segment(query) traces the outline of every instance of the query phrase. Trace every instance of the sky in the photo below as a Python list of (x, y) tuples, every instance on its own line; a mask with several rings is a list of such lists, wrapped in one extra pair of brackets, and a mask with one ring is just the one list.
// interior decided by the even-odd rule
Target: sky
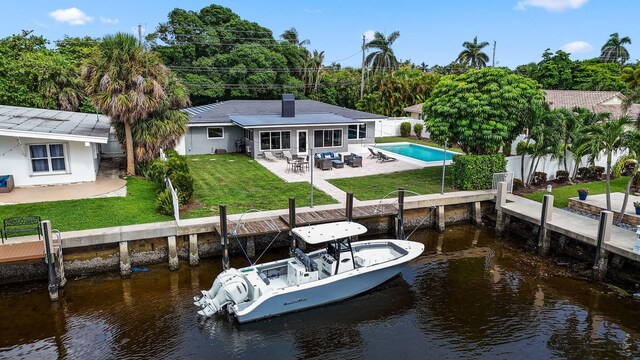
[[(397, 30), (401, 34), (393, 46), (397, 58), (418, 64), (445, 65), (454, 60), (462, 49), (462, 43), (477, 36), (479, 41), (496, 42), (496, 65), (513, 68), (521, 64), (540, 61), (542, 52), (549, 47), (553, 51), (562, 49), (572, 54), (571, 59), (586, 59), (596, 57), (611, 33), (617, 32), (622, 36), (629, 36), (634, 43), (626, 46), (633, 62), (640, 58), (640, 0), (421, 0), (384, 2), (376, 0), (221, 0), (214, 3), (229, 8), (243, 18), (271, 29), (276, 37), (291, 26), (297, 28), (301, 39), (310, 39), (308, 49), (325, 50), (325, 63), (338, 62), (345, 66), (360, 66), (361, 58), (360, 50), (363, 33), (370, 37), (375, 30), (387, 34)], [(26, 29), (53, 41), (66, 35), (99, 37), (120, 31), (135, 32), (140, 23), (146, 32), (152, 32), (158, 24), (167, 20), (167, 14), (176, 7), (196, 11), (211, 4), (211, 1), (121, 0), (98, 1), (66, 0), (22, 0), (7, 2), (0, 13), (0, 37), (6, 37)], [(484, 49), (491, 58), (492, 44)]]

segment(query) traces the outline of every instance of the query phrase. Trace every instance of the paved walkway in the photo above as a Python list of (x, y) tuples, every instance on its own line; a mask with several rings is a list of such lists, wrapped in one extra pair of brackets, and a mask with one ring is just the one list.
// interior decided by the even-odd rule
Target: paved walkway
[[(553, 208), (551, 221), (547, 223), (549, 230), (556, 232), (589, 244), (595, 246), (598, 231), (599, 221), (591, 218), (557, 208)], [(640, 253), (632, 252), (635, 245), (636, 233), (613, 225), (610, 240), (604, 244), (604, 249), (611, 252), (636, 261), (640, 261)], [(506, 213), (539, 225), (541, 216), (542, 207), (541, 203), (518, 196), (510, 195), (507, 198), (507, 204), (502, 208)]]
[(69, 200), (113, 196), (126, 196), (126, 180), (115, 178), (100, 178), (93, 182), (62, 185), (40, 186), (19, 188), (15, 188), (12, 192), (0, 194), (0, 205), (43, 202), (45, 201)]
[[(313, 168), (313, 178), (314, 186), (323, 191), (341, 203), (344, 203), (346, 199), (346, 193), (330, 183), (326, 180), (341, 178), (358, 177), (370, 175), (377, 175), (404, 171), (421, 169), (423, 167), (399, 160), (395, 161), (380, 162), (375, 159), (368, 157), (370, 153), (365, 147), (351, 147), (352, 152), (360, 154), (363, 158), (363, 162), (362, 167), (352, 168), (346, 165), (342, 168), (323, 171), (317, 168)], [(297, 172), (287, 171), (287, 163), (285, 159), (274, 161), (268, 161), (260, 158), (257, 162), (266, 168), (280, 178), (288, 182), (311, 182), (311, 168), (303, 172)], [(358, 199), (354, 199), (354, 204), (358, 203)], [(309, 166), (313, 166), (312, 162)]]

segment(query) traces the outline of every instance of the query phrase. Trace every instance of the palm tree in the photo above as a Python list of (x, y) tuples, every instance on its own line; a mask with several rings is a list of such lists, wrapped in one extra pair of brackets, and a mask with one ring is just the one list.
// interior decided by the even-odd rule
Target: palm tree
[(584, 108), (576, 107), (572, 109), (572, 115), (567, 118), (565, 133), (566, 133), (569, 139), (568, 149), (572, 152), (574, 159), (574, 171), (572, 176), (572, 180), (575, 180), (577, 173), (582, 161), (582, 158), (588, 155), (588, 148), (582, 145), (588, 140), (586, 136), (585, 130), (597, 123), (607, 121), (610, 116), (606, 113), (594, 113)]
[(602, 62), (619, 62), (622, 67), (629, 59), (629, 54), (627, 50), (624, 46), (626, 44), (631, 44), (631, 39), (627, 36), (620, 38), (617, 32), (610, 35), (610, 37), (605, 44), (601, 47), (601, 53), (600, 57)]
[(82, 76), (85, 81), (86, 92), (93, 105), (103, 113), (111, 117), (113, 123), (123, 122), (125, 132), (124, 141), (127, 157), (127, 174), (135, 175), (134, 149), (131, 126), (135, 122), (146, 118), (166, 101), (167, 97), (165, 90), (167, 83), (168, 71), (159, 58), (155, 53), (145, 51), (134, 36), (124, 33), (106, 36), (91, 57), (85, 62), (82, 72)]
[(621, 210), (618, 217), (617, 222), (619, 224), (623, 221), (628, 201), (631, 186), (634, 179), (639, 169), (637, 158), (640, 153), (640, 131), (635, 130), (626, 134), (623, 140), (623, 146), (629, 150), (629, 154), (634, 156), (636, 160), (635, 165), (632, 170), (627, 183), (625, 190), (625, 194)]
[(629, 117), (624, 116), (615, 119), (599, 122), (589, 127), (586, 131), (586, 141), (580, 146), (586, 149), (588, 154), (590, 154), (592, 159), (597, 158), (604, 151), (606, 155), (606, 194), (607, 210), (611, 211), (610, 182), (610, 175), (611, 169), (612, 153), (623, 147), (623, 141), (626, 130), (631, 121)]
[(468, 67), (479, 69), (486, 67), (486, 63), (490, 60), (489, 59), (488, 55), (481, 50), (490, 44), (486, 41), (479, 44), (477, 43), (477, 35), (472, 42), (465, 41), (463, 44), (464, 49), (457, 57), (456, 61)]
[(395, 56), (392, 48), (391, 47), (400, 35), (399, 31), (393, 31), (388, 37), (379, 32), (375, 32), (374, 38), (364, 46), (367, 49), (376, 49), (372, 53), (368, 54), (365, 60), (368, 67), (371, 67), (374, 72), (378, 72), (379, 71), (383, 73), (388, 69), (393, 70), (397, 68), (399, 64), (398, 60)]
[(294, 28), (296, 27), (291, 27), (291, 28), (284, 31), (280, 36), (281, 39), (286, 41), (290, 43), (295, 46), (299, 46), (300, 47), (310, 45), (310, 41), (311, 40), (307, 39), (300, 41), (298, 31)]

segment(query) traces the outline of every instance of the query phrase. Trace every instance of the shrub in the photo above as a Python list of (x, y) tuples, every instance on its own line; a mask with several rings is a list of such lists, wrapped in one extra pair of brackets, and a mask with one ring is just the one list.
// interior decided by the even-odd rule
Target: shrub
[(637, 201), (633, 203), (633, 204), (635, 208), (640, 208), (640, 201)]
[(601, 180), (602, 176), (604, 172), (604, 167), (598, 166), (593, 166), (589, 167), (582, 167), (578, 169), (578, 171), (577, 176), (582, 179), (587, 180)]
[(630, 176), (634, 168), (637, 163), (635, 159), (630, 155), (625, 155), (620, 157), (616, 163), (612, 167), (611, 174), (612, 178), (616, 178), (622, 176)]
[(422, 134), (424, 126), (422, 123), (415, 123), (413, 127), (414, 132), (418, 139), (422, 138)]
[(588, 188), (581, 188), (576, 191), (580, 194), (589, 194), (589, 192)]
[(185, 156), (182, 156), (171, 150), (165, 153), (167, 159), (166, 161), (159, 158), (154, 159), (147, 168), (146, 175), (148, 179), (156, 183), (161, 194), (165, 191), (165, 178), (169, 178), (178, 194), (179, 198), (179, 203), (183, 205), (189, 202), (193, 196), (194, 188), (194, 180), (189, 167)]
[(534, 172), (532, 180), (532, 184), (535, 185), (540, 185), (546, 182), (547, 180), (547, 174), (544, 172)]
[(189, 172), (175, 172), (169, 176), (172, 183), (178, 194), (179, 202), (182, 206), (183, 205), (189, 202), (193, 196), (194, 190), (194, 180), (192, 174)]
[(513, 180), (513, 190), (519, 190), (523, 188), (524, 188), (524, 183), (522, 179), (517, 179), (517, 178)]
[(451, 173), (453, 181), (453, 185), (458, 188), (464, 190), (471, 190), (490, 189), (492, 185), (493, 174), (496, 173), (504, 172), (506, 167), (506, 159), (500, 154), (492, 155), (454, 155)]
[(402, 137), (409, 137), (411, 132), (411, 123), (409, 122), (402, 122), (400, 126), (400, 133)]
[(568, 181), (569, 181), (569, 172), (564, 170), (558, 170), (556, 173), (556, 181), (560, 183), (564, 183)]
[(169, 189), (165, 189), (157, 194), (156, 201), (156, 208), (158, 212), (164, 215), (172, 216), (174, 215), (172, 198), (171, 193)]

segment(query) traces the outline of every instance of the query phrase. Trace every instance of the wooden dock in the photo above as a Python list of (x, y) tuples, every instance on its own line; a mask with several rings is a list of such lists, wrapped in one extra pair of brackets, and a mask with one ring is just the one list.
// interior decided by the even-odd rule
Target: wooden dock
[(44, 259), (45, 257), (44, 241), (29, 241), (31, 242), (14, 243), (0, 245), (0, 263), (14, 262), (17, 261), (29, 260)]
[[(332, 210), (325, 210), (296, 213), (296, 226), (312, 225), (317, 224), (340, 221), (347, 221), (345, 209), (334, 209)], [(393, 216), (398, 214), (398, 209), (396, 204), (390, 205), (374, 205), (355, 207), (353, 209), (353, 220), (375, 217)], [(280, 220), (288, 226), (289, 224), (289, 215), (280, 215)]]
[[(278, 218), (274, 218), (273, 220), (266, 220), (262, 219), (258, 220), (251, 220), (243, 221), (238, 225), (233, 222), (228, 223), (228, 233), (235, 233), (238, 237), (247, 236), (256, 236), (269, 234), (286, 231), (289, 229), (288, 225), (284, 223)], [(222, 232), (219, 223), (214, 226), (215, 231), (219, 236)]]

